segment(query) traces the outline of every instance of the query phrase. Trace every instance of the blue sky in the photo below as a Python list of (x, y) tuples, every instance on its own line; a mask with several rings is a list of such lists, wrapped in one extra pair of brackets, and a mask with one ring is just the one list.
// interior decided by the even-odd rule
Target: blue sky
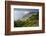
[(39, 9), (26, 9), (18, 8), (14, 8), (14, 19), (16, 20), (20, 19), (25, 15), (32, 12), (39, 12)]

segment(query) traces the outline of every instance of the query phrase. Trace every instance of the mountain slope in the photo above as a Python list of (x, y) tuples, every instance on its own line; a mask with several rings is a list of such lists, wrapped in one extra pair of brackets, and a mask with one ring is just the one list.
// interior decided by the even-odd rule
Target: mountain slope
[[(39, 13), (38, 12), (37, 13), (31, 13), (31, 15), (30, 14), (27, 14), (27, 15), (23, 16), (22, 20), (19, 19), (20, 20), (14, 21), (14, 27), (31, 27), (32, 26), (34, 27), (34, 26), (39, 26)], [(27, 18), (27, 19), (26, 18)], [(26, 19), (26, 20), (25, 20)]]

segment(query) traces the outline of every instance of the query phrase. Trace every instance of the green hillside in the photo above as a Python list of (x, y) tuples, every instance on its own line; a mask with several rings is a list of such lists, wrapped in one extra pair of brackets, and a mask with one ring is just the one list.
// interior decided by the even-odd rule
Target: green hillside
[[(32, 13), (32, 16), (28, 17), (28, 18), (27, 17), (26, 18), (24, 17), (24, 19), (22, 19), (23, 21), (21, 21), (20, 19), (16, 21), (14, 21), (14, 27), (35, 27), (35, 26), (39, 26), (38, 18), (39, 19), (39, 13), (38, 12), (37, 13)], [(26, 19), (27, 18), (27, 19)], [(26, 20), (25, 19), (26, 19)]]

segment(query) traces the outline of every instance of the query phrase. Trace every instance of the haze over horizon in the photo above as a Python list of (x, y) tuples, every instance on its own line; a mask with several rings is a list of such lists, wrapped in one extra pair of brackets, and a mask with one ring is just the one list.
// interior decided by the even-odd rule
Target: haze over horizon
[(39, 9), (26, 9), (14, 8), (14, 20), (17, 20), (21, 18), (25, 15), (32, 12), (39, 12)]

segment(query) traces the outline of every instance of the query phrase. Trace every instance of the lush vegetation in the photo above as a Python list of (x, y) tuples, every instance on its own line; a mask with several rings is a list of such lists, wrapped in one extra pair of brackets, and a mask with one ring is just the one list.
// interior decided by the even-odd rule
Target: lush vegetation
[(34, 12), (31, 17), (27, 17), (29, 18), (24, 21), (21, 21), (20, 19), (16, 21), (14, 21), (14, 27), (26, 27), (37, 26), (39, 25), (38, 18), (39, 20), (39, 13), (38, 12), (34, 14)]

